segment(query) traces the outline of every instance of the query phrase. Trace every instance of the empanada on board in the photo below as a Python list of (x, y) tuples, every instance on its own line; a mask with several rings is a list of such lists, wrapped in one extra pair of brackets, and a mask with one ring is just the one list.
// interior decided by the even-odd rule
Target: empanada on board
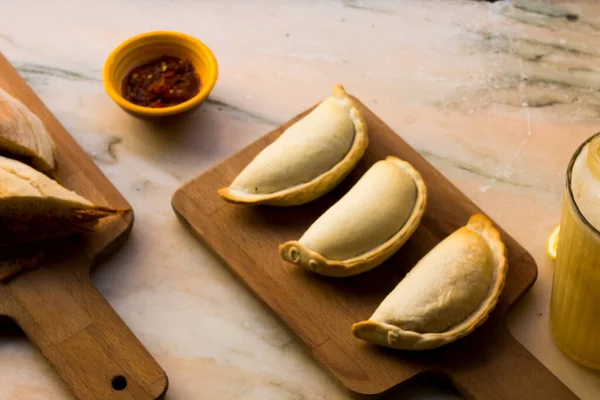
[(390, 156), (375, 163), (345, 195), (312, 224), (299, 240), (287, 242), (280, 246), (280, 254), (286, 260), (314, 272), (327, 276), (340, 277), (352, 276), (369, 270), (377, 266), (394, 254), (408, 239), (417, 228), (425, 211), (427, 200), (427, 189), (421, 176), (410, 164), (395, 157)]
[(420, 260), (388, 296), (383, 301), (368, 320), (357, 323), (352, 326), (352, 332), (354, 336), (379, 345), (393, 348), (409, 350), (423, 350), (436, 348), (454, 341), (467, 335), (484, 322), (496, 305), (500, 294), (504, 286), (507, 269), (507, 251), (499, 233), (489, 218), (481, 214), (476, 214), (470, 218), (466, 226), (460, 228), (442, 241)]
[(52, 176), (55, 168), (54, 148), (54, 144), (45, 127), (42, 121), (34, 114), (22, 103), (0, 88), (0, 154), (14, 158), (25, 159), (36, 169), (48, 175)]
[(226, 200), (235, 203), (287, 206), (302, 204), (314, 200), (334, 188), (355, 166), (364, 154), (368, 144), (367, 127), (359, 111), (341, 85), (336, 85), (332, 96), (328, 97), (307, 115), (288, 128), (272, 143), (258, 154), (233, 181), (230, 186), (219, 190), (219, 195)]
[(67, 189), (45, 175), (18, 161), (0, 156), (0, 247), (34, 242), (66, 236), (78, 232), (89, 231), (100, 219), (122, 212), (96, 205), (79, 195)]

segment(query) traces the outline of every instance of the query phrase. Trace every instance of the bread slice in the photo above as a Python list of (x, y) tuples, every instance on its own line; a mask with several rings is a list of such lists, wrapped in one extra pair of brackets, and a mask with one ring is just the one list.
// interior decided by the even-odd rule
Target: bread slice
[(52, 176), (56, 166), (55, 157), (55, 149), (54, 144), (45, 127), (42, 121), (22, 103), (0, 88), (0, 153), (11, 157), (20, 159), (30, 164), (36, 169), (43, 172), (48, 175)]
[(0, 156), (0, 246), (26, 243), (55, 238), (89, 230), (102, 218), (118, 213), (118, 211), (109, 208), (97, 206), (86, 199), (71, 191), (27, 165), (17, 161)]

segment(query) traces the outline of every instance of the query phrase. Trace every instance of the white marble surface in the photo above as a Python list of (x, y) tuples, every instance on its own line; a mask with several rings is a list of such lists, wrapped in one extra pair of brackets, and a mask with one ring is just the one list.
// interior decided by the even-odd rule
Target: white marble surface
[[(284, 327), (185, 230), (171, 210), (170, 197), (179, 186), (327, 95), (333, 83), (342, 83), (427, 158), (527, 248), (538, 262), (539, 280), (512, 315), (509, 328), (524, 345), (582, 399), (600, 399), (600, 375), (569, 362), (553, 345), (548, 330), (548, 304), (553, 266), (544, 253), (546, 235), (558, 221), (564, 173), (569, 156), (579, 143), (600, 129), (600, 7), (592, 1), (565, 1), (551, 7), (530, 1), (488, 3), (471, 1), (258, 1), (137, 1), (0, 1), (0, 49), (134, 207), (137, 216), (132, 237), (125, 247), (94, 273), (93, 281), (168, 373), (171, 385), (167, 399), (342, 399), (348, 396), (303, 350)], [(122, 41), (138, 33), (160, 29), (183, 31), (205, 41), (214, 51), (220, 66), (220, 79), (209, 101), (191, 119), (167, 128), (155, 128), (122, 112), (105, 94), (101, 80), (102, 65), (109, 52)], [(31, 400), (73, 398), (36, 350), (24, 338), (4, 335), (0, 339), (0, 399)]]

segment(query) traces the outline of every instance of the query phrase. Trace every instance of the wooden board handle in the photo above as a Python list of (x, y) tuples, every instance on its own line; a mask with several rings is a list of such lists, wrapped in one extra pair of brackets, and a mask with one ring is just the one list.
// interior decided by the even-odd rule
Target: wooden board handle
[(479, 362), (471, 362), (461, 365), (459, 360), (455, 360), (454, 368), (449, 368), (447, 372), (463, 395), (469, 399), (511, 399), (578, 400), (577, 396), (559, 380), (512, 336), (503, 322), (495, 326), (487, 326), (478, 333), (486, 336), (481, 342), (489, 343), (477, 353)]
[(28, 273), (28, 279), (19, 279), (10, 286), (14, 298), (11, 314), (17, 323), (52, 365), (78, 398), (84, 400), (131, 400), (152, 400), (162, 398), (167, 390), (168, 383), (167, 376), (158, 364), (92, 284), (85, 265), (81, 265), (78, 274), (72, 267), (42, 268)]

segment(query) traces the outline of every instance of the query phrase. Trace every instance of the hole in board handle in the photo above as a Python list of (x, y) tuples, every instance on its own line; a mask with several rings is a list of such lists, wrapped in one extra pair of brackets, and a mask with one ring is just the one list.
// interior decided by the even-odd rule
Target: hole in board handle
[(124, 376), (120, 375), (119, 376), (115, 376), (112, 381), (112, 386), (114, 390), (120, 391), (124, 390), (127, 386), (127, 380)]

